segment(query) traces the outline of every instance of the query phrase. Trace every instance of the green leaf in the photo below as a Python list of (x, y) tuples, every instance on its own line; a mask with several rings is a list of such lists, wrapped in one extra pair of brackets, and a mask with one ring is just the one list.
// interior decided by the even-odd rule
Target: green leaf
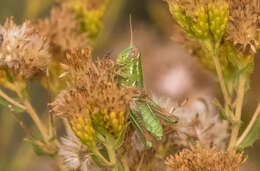
[[(18, 107), (9, 102), (3, 98), (0, 97), (0, 105), (4, 105), (3, 106), (11, 108), (12, 111), (19, 113), (25, 112), (25, 110)], [(16, 98), (14, 98), (12, 99), (21, 104), (22, 104), (20, 101), (20, 99)]]
[(145, 103), (136, 102), (138, 109), (142, 116), (144, 123), (146, 129), (155, 137), (159, 140), (162, 138), (163, 134), (163, 130), (162, 125), (161, 125), (159, 120), (158, 120), (153, 112), (149, 106)]
[(260, 138), (260, 116), (258, 116), (254, 124), (249, 132), (245, 138), (240, 144), (238, 148), (240, 150), (242, 150), (248, 147), (253, 145), (258, 138)]

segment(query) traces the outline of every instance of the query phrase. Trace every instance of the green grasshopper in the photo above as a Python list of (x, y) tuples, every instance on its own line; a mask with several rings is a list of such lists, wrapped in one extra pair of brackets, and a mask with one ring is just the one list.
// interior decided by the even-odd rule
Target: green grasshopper
[[(168, 117), (164, 114), (159, 106), (154, 103), (152, 99), (146, 96), (140, 96), (132, 99), (131, 112), (130, 118), (132, 123), (136, 129), (143, 142), (148, 146), (152, 144), (148, 141), (147, 141), (144, 135), (146, 130), (154, 137), (159, 140), (163, 137), (163, 129), (161, 124), (158, 118), (159, 118), (169, 123), (177, 123), (177, 118), (172, 115)], [(131, 37), (131, 42), (129, 47), (124, 50), (118, 55), (117, 62), (120, 68), (120, 72), (119, 75), (121, 84), (127, 86), (135, 86), (139, 88), (144, 89), (142, 67), (141, 54), (138, 48), (133, 45), (131, 21), (130, 19)]]

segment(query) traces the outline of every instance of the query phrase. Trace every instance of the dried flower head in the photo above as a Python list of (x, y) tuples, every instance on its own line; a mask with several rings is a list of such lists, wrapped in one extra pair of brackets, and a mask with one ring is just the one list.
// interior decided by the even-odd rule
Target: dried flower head
[(84, 143), (90, 146), (91, 141), (93, 146), (95, 132), (101, 128), (107, 132), (117, 137), (125, 126), (128, 119), (129, 109), (129, 103), (135, 92), (135, 88), (125, 87), (120, 87), (116, 79), (115, 67), (116, 67), (115, 63), (108, 59), (103, 60), (98, 60), (97, 64), (91, 60), (84, 70), (78, 76), (76, 83), (76, 89), (69, 90), (60, 94), (52, 105), (52, 111), (58, 116), (62, 116), (68, 118), (72, 128), (78, 138)]
[(165, 162), (167, 166), (167, 171), (238, 171), (245, 160), (242, 159), (242, 154), (238, 154), (229, 152), (218, 152), (215, 148), (203, 147), (198, 144), (195, 147), (191, 146), (191, 149), (185, 149), (179, 153), (173, 156), (172, 155), (167, 158)]
[(76, 138), (70, 137), (62, 138), (61, 139), (61, 144), (59, 152), (59, 155), (62, 159), (63, 164), (69, 169), (74, 170), (79, 169), (81, 166), (85, 161), (86, 160), (88, 160), (89, 156), (88, 156), (86, 147), (79, 141)]
[(77, 83), (77, 88), (83, 92), (87, 98), (88, 104), (90, 106), (89, 110), (91, 111), (94, 125), (104, 126), (110, 133), (114, 134), (118, 134), (123, 128), (128, 118), (129, 110), (129, 104), (131, 100), (135, 93), (135, 88), (129, 87), (119, 86), (117, 78), (117, 66), (112, 60), (108, 59), (98, 60), (96, 64), (90, 61), (88, 68), (83, 72), (79, 76)]
[(260, 1), (258, 0), (229, 0), (230, 8), (230, 14), (229, 23), (226, 36), (228, 40), (231, 40), (235, 45), (239, 46), (242, 50), (247, 51), (250, 49), (255, 52), (256, 52), (256, 50), (259, 45), (259, 43), (257, 39), (259, 33), (260, 25)]
[(27, 21), (20, 25), (16, 25), (11, 18), (10, 20), (6, 20), (5, 25), (0, 27), (1, 42), (0, 43), (0, 67), (9, 68), (13, 75), (15, 76), (19, 75), (23, 78), (29, 78), (39, 72), (47, 70), (47, 66), (50, 61), (49, 46), (48, 41), (42, 37), (37, 33), (32, 25)]
[(47, 18), (43, 20), (41, 20), (36, 25), (41, 34), (45, 36), (50, 40), (53, 53), (64, 56), (66, 50), (68, 50), (78, 48), (84, 48), (88, 47), (87, 34), (85, 33), (80, 32), (80, 21), (76, 18), (76, 14), (70, 9), (65, 6), (67, 5), (62, 5), (61, 8), (53, 8), (51, 11), (50, 18)]
[(97, 171), (99, 170), (93, 163), (90, 157), (89, 152), (86, 146), (79, 141), (68, 124), (66, 127), (67, 132), (67, 136), (62, 138), (61, 139), (61, 143), (58, 155), (61, 159), (62, 164), (68, 169), (71, 170), (75, 170), (86, 171), (94, 169)]
[(187, 106), (180, 106), (173, 102), (167, 98), (159, 98), (153, 95), (153, 100), (164, 109), (168, 111), (168, 113), (172, 114), (178, 117), (178, 123), (174, 127), (175, 132), (170, 135), (172, 142), (180, 147), (187, 147), (192, 142), (197, 141), (201, 144), (210, 146), (214, 145), (219, 149), (225, 149), (226, 144), (226, 140), (228, 136), (228, 124), (225, 122), (220, 120), (214, 110), (208, 111), (207, 107), (201, 102), (198, 100), (191, 102), (195, 105), (197, 104), (200, 106), (204, 106), (200, 109), (198, 109)]
[(91, 59), (91, 50), (89, 49), (83, 50), (85, 49), (72, 49), (67, 52), (66, 55), (65, 59), (64, 64), (68, 66), (72, 69), (77, 72), (83, 71), (84, 69), (88, 64)]

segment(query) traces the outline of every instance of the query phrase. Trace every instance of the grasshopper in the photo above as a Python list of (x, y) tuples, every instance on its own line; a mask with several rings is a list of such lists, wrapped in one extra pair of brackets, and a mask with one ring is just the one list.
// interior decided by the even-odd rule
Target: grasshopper
[[(159, 106), (154, 103), (152, 99), (145, 95), (141, 95), (132, 99), (131, 112), (130, 118), (132, 123), (136, 129), (140, 136), (142, 141), (148, 146), (151, 144), (148, 140), (147, 142), (144, 133), (145, 129), (154, 137), (159, 140), (163, 137), (163, 129), (161, 124), (159, 118), (169, 123), (177, 123), (177, 118), (171, 114), (167, 116)], [(120, 71), (119, 76), (121, 85), (130, 86), (134, 86), (141, 89), (144, 92), (143, 74), (142, 69), (142, 65), (141, 54), (139, 50), (133, 43), (133, 37), (131, 19), (130, 17), (130, 21), (131, 39), (130, 46), (121, 52), (119, 54), (117, 58), (117, 64), (119, 65)]]

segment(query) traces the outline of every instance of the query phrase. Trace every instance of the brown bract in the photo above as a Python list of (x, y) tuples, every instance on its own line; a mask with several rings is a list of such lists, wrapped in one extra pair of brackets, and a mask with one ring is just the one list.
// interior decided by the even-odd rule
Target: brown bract
[(173, 156), (173, 155), (169, 156), (166, 160), (165, 163), (167, 166), (167, 171), (239, 171), (239, 169), (246, 159), (242, 160), (242, 154), (238, 154), (229, 152), (220, 152), (216, 150), (216, 148), (203, 147), (198, 144), (195, 147), (191, 145), (191, 149), (185, 149), (179, 153)]
[(0, 48), (0, 67), (8, 68), (12, 75), (16, 77), (18, 76), (24, 78), (30, 78), (37, 73), (47, 70), (47, 66), (50, 61), (49, 44), (47, 40), (38, 34), (33, 26), (27, 21), (20, 25), (15, 24), (12, 19), (9, 20), (7, 19), (4, 26), (0, 26), (1, 43)]
[(259, 33), (260, 25), (260, 1), (258, 0), (229, 0), (230, 12), (229, 23), (226, 36), (227, 38), (228, 39), (234, 42), (234, 44), (238, 46), (244, 51), (252, 50), (252, 51), (256, 52), (256, 49), (259, 44), (257, 37)]
[(60, 56), (64, 56), (66, 50), (78, 48), (87, 48), (88, 46), (87, 35), (86, 33), (81, 33), (80, 30), (80, 21), (76, 19), (76, 14), (64, 4), (59, 8), (53, 8), (51, 11), (50, 18), (47, 18), (39, 21), (36, 25), (41, 34), (45, 36), (49, 39), (51, 43), (52, 53), (53, 53), (55, 57)]

